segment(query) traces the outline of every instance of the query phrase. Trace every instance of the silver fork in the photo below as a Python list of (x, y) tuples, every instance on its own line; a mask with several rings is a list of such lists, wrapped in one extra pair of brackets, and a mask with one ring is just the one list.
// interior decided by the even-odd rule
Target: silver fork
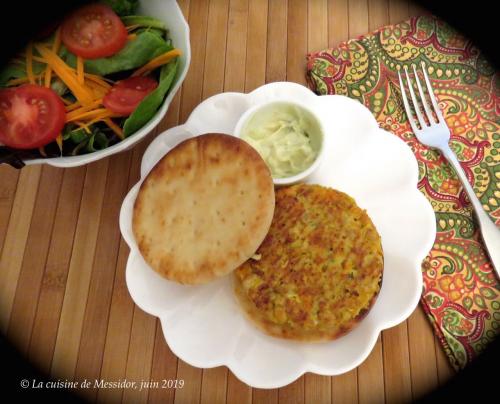
[[(415, 66), (413, 66), (414, 78), (418, 88), (419, 98), (415, 95), (413, 86), (406, 66), (404, 68), (409, 91), (416, 115), (416, 120), (412, 113), (403, 82), (402, 74), (398, 71), (400, 85), (403, 101), (408, 119), (417, 138), (421, 143), (439, 150), (453, 167), (466, 191), (474, 209), (481, 232), (484, 243), (490, 257), (493, 267), (500, 278), (500, 231), (484, 211), (455, 155), (449, 147), (450, 131), (445, 121), (438, 105), (423, 62), (421, 67), (424, 77), (427, 90), (437, 121), (433, 115), (430, 107), (427, 101), (419, 78)], [(423, 107), (423, 112), (420, 107), (419, 102)]]

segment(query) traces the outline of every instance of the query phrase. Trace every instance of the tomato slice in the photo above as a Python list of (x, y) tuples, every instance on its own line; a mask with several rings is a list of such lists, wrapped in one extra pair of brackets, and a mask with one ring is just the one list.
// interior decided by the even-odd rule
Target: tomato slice
[(0, 90), (0, 142), (10, 147), (20, 149), (30, 149), (39, 147), (47, 144), (54, 140), (63, 129), (65, 122), (65, 107), (61, 99), (52, 89), (30, 84), (28, 84), (15, 88)]
[(61, 29), (61, 40), (71, 52), (86, 59), (93, 59), (110, 56), (118, 52), (125, 46), (127, 39), (127, 31), (123, 23), (117, 14), (108, 6), (101, 4), (91, 4), (78, 9), (63, 21)]
[(130, 115), (136, 108), (141, 101), (158, 86), (157, 81), (149, 77), (141, 77), (131, 77), (117, 82), (103, 98), (103, 103), (106, 108), (118, 114), (125, 115)]

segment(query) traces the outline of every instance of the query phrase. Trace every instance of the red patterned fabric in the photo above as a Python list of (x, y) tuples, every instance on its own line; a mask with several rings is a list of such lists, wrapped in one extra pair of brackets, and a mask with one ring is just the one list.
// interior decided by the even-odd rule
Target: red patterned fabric
[(422, 266), (424, 288), (421, 302), (453, 366), (457, 369), (462, 368), (495, 338), (500, 328), (500, 285), (484, 251), (466, 194), (451, 167), (439, 153), (419, 143), (411, 131), (402, 103), (397, 71), (405, 66), (411, 68), (424, 62), (452, 136), (450, 143), (481, 202), (493, 221), (500, 227), (500, 76), (472, 44), (446, 24), (432, 16), (420, 16), (396, 25), (386, 26), (368, 35), (343, 43), (337, 47), (308, 55), (307, 76), (311, 87), (317, 94), (341, 94), (358, 99), (372, 111), (380, 126), (400, 137), (413, 149), (419, 165), (419, 189), (427, 196), (436, 213), (437, 233), (435, 244)]

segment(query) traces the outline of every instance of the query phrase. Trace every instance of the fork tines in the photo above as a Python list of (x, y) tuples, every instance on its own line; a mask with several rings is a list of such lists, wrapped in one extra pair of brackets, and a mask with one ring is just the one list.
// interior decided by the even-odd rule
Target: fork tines
[[(425, 64), (422, 61), (421, 68), (425, 81), (427, 94), (425, 94), (418, 74), (414, 64), (413, 66), (414, 80), (418, 89), (419, 97), (415, 96), (414, 86), (410, 77), (407, 66), (404, 66), (407, 87), (408, 87), (414, 112), (416, 115), (416, 121), (411, 109), (404, 84), (403, 76), (399, 70), (398, 73), (404, 106), (411, 126), (414, 132), (425, 129), (427, 127), (443, 122), (443, 117), (439, 108), (435, 97), (425, 68)], [(429, 98), (432, 104), (432, 110), (428, 102), (427, 97)]]

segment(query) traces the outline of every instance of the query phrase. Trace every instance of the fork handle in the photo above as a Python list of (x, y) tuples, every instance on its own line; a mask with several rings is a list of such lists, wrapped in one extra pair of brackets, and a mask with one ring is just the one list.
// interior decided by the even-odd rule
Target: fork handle
[(441, 149), (442, 153), (453, 167), (461, 181), (473, 206), (481, 232), (484, 243), (485, 246), (498, 277), (500, 278), (500, 231), (484, 210), (473, 189), (469, 183), (465, 173), (455, 155), (447, 144), (446, 146)]

